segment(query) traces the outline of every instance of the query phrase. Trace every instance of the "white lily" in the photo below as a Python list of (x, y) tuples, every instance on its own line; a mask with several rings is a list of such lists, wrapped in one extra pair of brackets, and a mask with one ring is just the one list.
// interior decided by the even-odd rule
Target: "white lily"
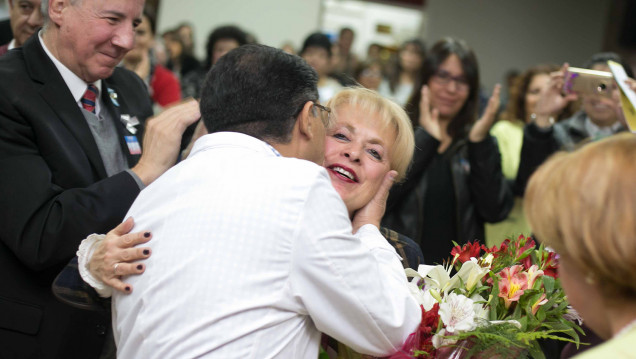
[(427, 288), (433, 288), (444, 291), (446, 293), (449, 289), (448, 290), (449, 283), (451, 279), (449, 274), (450, 268), (446, 269), (441, 265), (432, 266), (428, 265), (420, 265), (417, 271), (409, 268), (405, 269), (407, 277), (419, 278), (424, 280)]
[(490, 267), (483, 267), (479, 264), (477, 259), (473, 257), (469, 259), (471, 260), (463, 263), (460, 269), (456, 275), (451, 279), (451, 283), (450, 287), (455, 288), (459, 287), (461, 282), (463, 282), (467, 291), (470, 292), (481, 280), (490, 270)]
[(426, 311), (431, 310), (434, 304), (439, 302), (442, 298), (439, 298), (439, 292), (433, 288), (429, 289), (425, 288), (419, 288), (418, 283), (422, 278), (417, 277), (407, 284), (411, 294), (418, 304), (422, 305)]
[(482, 261), (482, 266), (490, 268), (494, 259), (494, 255), (491, 253), (489, 253)]
[(475, 318), (479, 318), (481, 319), (488, 320), (489, 316), (489, 308), (487, 304), (487, 301), (479, 294), (473, 294), (470, 298), (473, 302), (473, 308), (475, 312)]
[(467, 331), (472, 330), (476, 327), (475, 320), (475, 313), (472, 300), (463, 295), (459, 295), (455, 293), (451, 293), (444, 298), (444, 302), (440, 305), (439, 314), (448, 332), (454, 333), (457, 331)]

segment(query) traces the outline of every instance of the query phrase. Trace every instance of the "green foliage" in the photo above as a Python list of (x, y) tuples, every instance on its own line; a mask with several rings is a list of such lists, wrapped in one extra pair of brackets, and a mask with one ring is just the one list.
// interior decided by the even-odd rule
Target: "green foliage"
[(319, 352), (318, 359), (328, 359), (330, 358), (328, 353), (321, 347), (320, 346)]

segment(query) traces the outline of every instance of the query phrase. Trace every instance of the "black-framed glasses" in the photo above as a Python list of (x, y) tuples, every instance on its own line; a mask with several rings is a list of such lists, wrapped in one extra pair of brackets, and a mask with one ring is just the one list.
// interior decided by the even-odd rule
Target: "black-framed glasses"
[(467, 92), (470, 88), (468, 81), (465, 77), (461, 76), (456, 77), (452, 75), (446, 71), (442, 70), (439, 70), (432, 75), (432, 79), (439, 84), (445, 86), (451, 83), (451, 82), (455, 82), (457, 90), (461, 92)]
[[(317, 102), (313, 101), (314, 106), (321, 110), (322, 112), (320, 116), (321, 119), (326, 129), (330, 127), (331, 119), (331, 114), (332, 110), (328, 107), (321, 105)], [(323, 114), (326, 113), (326, 116)]]

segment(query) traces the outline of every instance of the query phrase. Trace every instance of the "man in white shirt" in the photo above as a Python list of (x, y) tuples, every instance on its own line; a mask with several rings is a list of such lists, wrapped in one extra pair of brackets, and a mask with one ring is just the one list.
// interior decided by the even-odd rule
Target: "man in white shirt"
[[(316, 73), (300, 58), (263, 45), (246, 45), (229, 52), (211, 70), (203, 87), (201, 114), (210, 133), (197, 141), (189, 158), (168, 171), (140, 194), (127, 215), (134, 217), (136, 227), (151, 231), (153, 238), (147, 245), (153, 250), (143, 275), (126, 278), (135, 288), (130, 295), (118, 292), (113, 295), (113, 325), (119, 358), (317, 358), (321, 331), (362, 353), (384, 356), (394, 353), (417, 327), (421, 316), (420, 308), (410, 295), (399, 257), (377, 230), (384, 209), (373, 202), (359, 212), (351, 223), (344, 205), (323, 167), (325, 128), (330, 118), (315, 105), (318, 100)], [(388, 190), (391, 178), (386, 176), (384, 190)]]

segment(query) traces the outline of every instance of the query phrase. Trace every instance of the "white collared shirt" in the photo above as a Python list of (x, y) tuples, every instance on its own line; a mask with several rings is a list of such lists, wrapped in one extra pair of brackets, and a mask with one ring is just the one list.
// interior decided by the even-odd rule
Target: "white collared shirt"
[[(49, 50), (43, 40), (42, 35), (42, 30), (39, 31), (38, 37), (41, 44), (47, 55), (52, 61), (68, 87), (74, 99), (80, 108), (84, 108), (83, 107), (80, 101), (87, 89), (88, 84), (57, 59)], [(92, 84), (95, 85), (99, 91), (97, 98), (95, 110), (95, 114), (100, 117), (102, 105), (101, 95), (102, 87), (102, 80), (98, 80)]]
[(364, 225), (354, 237), (344, 203), (332, 186), (327, 171), (308, 161), (277, 156), (266, 143), (246, 135), (228, 132), (205, 135), (197, 141), (189, 158), (171, 169), (140, 193), (127, 215), (135, 218), (135, 231), (150, 230), (153, 236), (148, 244), (152, 250), (143, 275), (125, 278), (135, 288), (130, 295), (115, 293), (113, 297), (113, 326), (119, 359), (136, 358), (317, 358), (321, 331), (361, 352), (381, 356), (395, 352), (418, 325), (421, 317), (420, 308), (409, 292), (405, 275), (397, 254), (373, 225)]
[(12, 50), (12, 49), (16, 48), (16, 41), (15, 39), (16, 38), (12, 39), (9, 43), (7, 50), (8, 51)]

